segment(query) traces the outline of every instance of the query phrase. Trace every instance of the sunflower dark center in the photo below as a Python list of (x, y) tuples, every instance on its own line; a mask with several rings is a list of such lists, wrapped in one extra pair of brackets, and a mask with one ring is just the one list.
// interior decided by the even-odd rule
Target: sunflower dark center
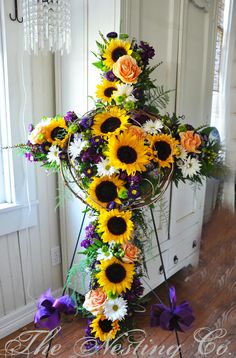
[(113, 263), (113, 264), (107, 267), (106, 271), (106, 275), (110, 282), (115, 283), (115, 284), (120, 283), (125, 279), (126, 275), (126, 271), (124, 267), (121, 264), (117, 263)]
[(67, 133), (65, 129), (61, 127), (57, 126), (59, 127), (56, 127), (52, 130), (51, 135), (51, 139), (54, 140), (57, 138), (59, 139), (63, 139), (66, 135)]
[(123, 218), (114, 216), (108, 220), (107, 226), (110, 233), (114, 235), (121, 235), (125, 233), (127, 228), (126, 222)]
[(117, 188), (115, 184), (113, 182), (109, 181), (104, 181), (99, 184), (98, 185), (95, 190), (96, 195), (99, 201), (104, 203), (114, 201), (117, 197)]
[(102, 331), (102, 332), (107, 333), (111, 331), (113, 327), (112, 326), (112, 322), (110, 320), (106, 319), (102, 320), (100, 318), (99, 322), (99, 326)]
[(160, 160), (164, 161), (170, 156), (171, 152), (171, 148), (170, 144), (164, 141), (157, 141), (154, 145), (154, 147), (157, 152), (157, 156)]
[(121, 122), (119, 118), (115, 117), (109, 117), (102, 123), (101, 128), (101, 132), (104, 133), (113, 132), (118, 128), (120, 127)]
[(127, 55), (127, 50), (126, 52), (125, 48), (122, 47), (118, 47), (112, 51), (112, 59), (115, 63), (121, 56), (126, 55)]
[(126, 164), (131, 164), (135, 162), (137, 158), (137, 153), (135, 149), (129, 146), (122, 146), (118, 149), (117, 154), (117, 156), (120, 161)]
[(114, 90), (115, 92), (116, 88), (114, 87), (109, 87), (104, 90), (104, 95), (107, 97), (111, 97)]

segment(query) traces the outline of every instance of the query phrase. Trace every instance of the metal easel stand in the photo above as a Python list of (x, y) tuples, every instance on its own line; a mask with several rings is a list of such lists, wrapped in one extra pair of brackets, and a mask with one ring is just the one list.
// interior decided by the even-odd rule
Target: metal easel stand
[[(169, 284), (165, 268), (165, 266), (162, 253), (159, 239), (156, 225), (154, 217), (154, 215), (152, 207), (150, 206), (151, 217), (152, 219), (154, 230), (158, 248), (160, 259), (161, 261), (161, 265), (163, 272), (165, 284), (168, 292), (168, 295), (170, 307), (171, 307), (171, 303), (169, 295)], [(175, 333), (177, 344), (179, 348), (178, 350), (179, 352), (179, 357), (182, 358), (183, 358), (181, 349), (179, 337), (177, 329), (175, 327)]]
[[(152, 219), (154, 230), (158, 248), (159, 253), (162, 267), (163, 269), (163, 273), (166, 287), (169, 293), (169, 286), (168, 279), (166, 273), (165, 266), (162, 253), (161, 250), (159, 239), (156, 226), (152, 207), (150, 206), (151, 217)], [(82, 220), (79, 232), (75, 246), (70, 264), (68, 271), (68, 274), (73, 265), (78, 246), (80, 239), (85, 220), (87, 212), (87, 208), (86, 206)], [(179, 348), (179, 358), (183, 358), (179, 339), (178, 333), (176, 329), (175, 328), (175, 332), (177, 344)], [(46, 355), (46, 358), (50, 357), (49, 356), (52, 343), (53, 339), (53, 335), (49, 340), (49, 343)], [(64, 295), (66, 291), (66, 287), (65, 285), (63, 290), (62, 295)], [(171, 307), (171, 303), (169, 298), (170, 307)], [(138, 355), (136, 352), (136, 356), (138, 357)]]
[[(79, 232), (75, 246), (72, 257), (68, 271), (68, 273), (69, 273), (73, 265), (75, 257), (77, 250), (81, 235), (85, 220), (87, 212), (87, 208), (86, 206), (82, 220)], [(49, 339), (49, 343), (46, 355), (46, 358), (50, 357), (49, 356), (52, 343), (53, 339), (53, 336)], [(66, 284), (63, 289), (62, 296), (65, 294), (66, 290)]]

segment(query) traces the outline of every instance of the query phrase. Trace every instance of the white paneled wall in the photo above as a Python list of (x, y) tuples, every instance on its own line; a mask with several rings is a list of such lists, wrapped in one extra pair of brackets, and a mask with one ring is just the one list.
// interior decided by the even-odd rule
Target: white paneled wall
[[(23, 158), (14, 154), (15, 182), (17, 190), (20, 181), (20, 194), (17, 198), (17, 204), (25, 206), (24, 218), (27, 225), (17, 231), (11, 231), (11, 222), (5, 225), (6, 216), (14, 220), (14, 211), (11, 207), (7, 212), (0, 207), (0, 233), (3, 227), (9, 230), (7, 234), (0, 236), (0, 338), (8, 334), (27, 323), (32, 321), (36, 308), (36, 298), (50, 287), (54, 291), (61, 292), (62, 282), (62, 274), (61, 265), (52, 266), (50, 249), (60, 245), (58, 211), (56, 210), (57, 182), (56, 176), (46, 174), (44, 169), (28, 162)], [(53, 56), (30, 56), (23, 51), (23, 25), (10, 21), (9, 15), (13, 10), (13, 2), (4, 0), (5, 16), (1, 14), (5, 20), (6, 30), (6, 46), (8, 53), (8, 70), (10, 109), (9, 119), (12, 130), (11, 135), (13, 144), (26, 141), (27, 129), (27, 124), (31, 122), (37, 123), (43, 115), (53, 116), (55, 114), (54, 65)], [(35, 221), (26, 220), (31, 215), (32, 211), (36, 212)], [(21, 228), (23, 219), (18, 222)]]

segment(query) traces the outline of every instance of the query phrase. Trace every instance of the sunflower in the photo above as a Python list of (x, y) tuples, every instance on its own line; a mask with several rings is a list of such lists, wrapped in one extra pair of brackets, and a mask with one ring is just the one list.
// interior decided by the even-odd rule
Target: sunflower
[(53, 118), (50, 122), (46, 127), (45, 126), (46, 130), (45, 138), (47, 142), (53, 144), (51, 145), (56, 145), (62, 148), (64, 147), (67, 141), (69, 136), (68, 132), (68, 128), (66, 124), (66, 122), (64, 118), (59, 117), (57, 118)]
[(106, 111), (96, 114), (94, 118), (94, 123), (92, 127), (92, 131), (94, 136), (108, 136), (112, 134), (118, 134), (123, 130), (127, 128), (129, 116), (126, 115), (127, 112), (125, 110), (121, 109), (116, 106), (112, 107), (109, 107)]
[(97, 98), (101, 99), (104, 102), (111, 102), (113, 98), (112, 96), (113, 92), (117, 90), (117, 82), (111, 82), (106, 79), (103, 79), (102, 83), (98, 84), (96, 87), (97, 89), (96, 94)]
[(110, 137), (108, 143), (108, 149), (106, 153), (111, 165), (117, 169), (120, 169), (127, 172), (128, 175), (134, 175), (137, 171), (142, 172), (146, 171), (146, 166), (150, 160), (148, 154), (148, 149), (144, 144), (144, 140), (140, 140), (135, 136), (131, 136), (127, 133), (122, 133), (118, 138), (114, 137)]
[(109, 43), (104, 53), (103, 54), (104, 62), (105, 66), (111, 70), (113, 68), (113, 64), (122, 56), (127, 55), (131, 55), (132, 53), (131, 45), (130, 42), (119, 40), (121, 39), (112, 39)]
[(157, 162), (159, 163), (160, 167), (170, 167), (170, 163), (173, 163), (174, 159), (173, 156), (178, 154), (178, 149), (177, 145), (180, 143), (171, 136), (172, 135), (162, 134), (158, 134), (156, 135), (150, 136), (149, 139), (151, 145), (152, 153), (152, 159)]
[(103, 234), (101, 236), (103, 242), (108, 242), (113, 241), (123, 244), (126, 240), (130, 240), (132, 235), (133, 229), (133, 223), (131, 219), (132, 215), (131, 211), (119, 211), (118, 209), (114, 209), (110, 211), (104, 211), (106, 210), (101, 211), (98, 222), (98, 232)]
[(134, 272), (134, 264), (130, 263), (124, 263), (117, 259), (114, 257), (108, 260), (102, 260), (100, 266), (99, 264), (100, 272), (96, 275), (99, 284), (104, 290), (108, 295), (110, 292), (114, 295), (118, 295), (122, 292), (126, 292), (127, 288), (130, 291), (133, 280)]
[(105, 176), (100, 178), (96, 177), (93, 180), (90, 185), (88, 190), (88, 194), (87, 203), (97, 210), (101, 210), (102, 208), (106, 208), (109, 203), (111, 202), (115, 202), (119, 204), (121, 203), (119, 198), (118, 197), (118, 191), (123, 188), (124, 182), (117, 177), (118, 176), (112, 175), (114, 176)]
[(108, 338), (110, 339), (108, 340), (113, 340), (116, 336), (117, 332), (121, 329), (120, 328), (119, 324), (117, 319), (113, 322), (105, 317), (104, 315), (98, 315), (96, 318), (95, 317), (90, 325), (91, 329), (92, 327), (91, 333), (94, 333), (95, 337), (96, 338), (103, 342)]

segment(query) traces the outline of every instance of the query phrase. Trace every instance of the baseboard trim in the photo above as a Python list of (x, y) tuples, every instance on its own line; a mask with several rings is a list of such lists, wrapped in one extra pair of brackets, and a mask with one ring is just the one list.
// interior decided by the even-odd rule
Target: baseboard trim
[[(21, 328), (27, 324), (33, 322), (34, 315), (36, 310), (36, 301), (33, 301), (26, 305), (22, 307), (21, 307), (14, 311), (4, 316), (0, 317), (0, 339), (5, 337), (10, 334)], [(56, 290), (51, 294), (55, 297), (61, 295), (62, 289), (62, 288)]]

